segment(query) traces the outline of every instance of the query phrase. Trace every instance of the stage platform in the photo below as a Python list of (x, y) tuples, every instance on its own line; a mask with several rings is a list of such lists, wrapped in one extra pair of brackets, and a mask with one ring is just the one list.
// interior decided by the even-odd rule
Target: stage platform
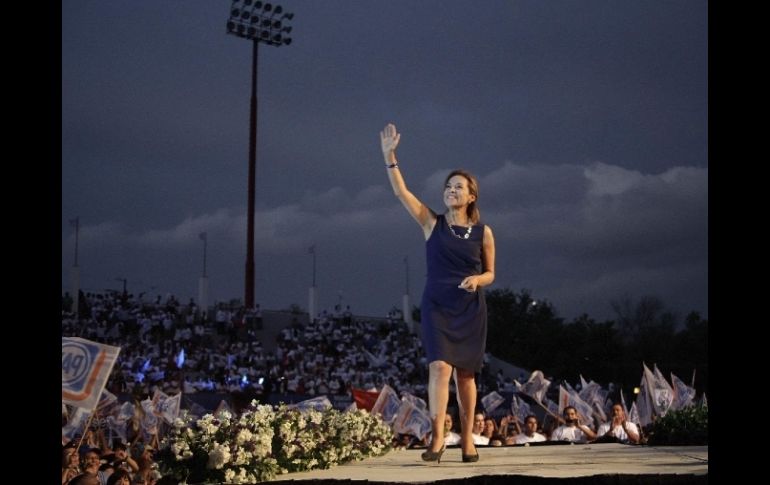
[(468, 484), (494, 485), (507, 483), (524, 484), (564, 483), (597, 484), (705, 484), (708, 480), (708, 446), (651, 447), (609, 443), (576, 445), (479, 448), (480, 462), (463, 464), (459, 447), (447, 449), (440, 464), (422, 462), (420, 458), (421, 450), (394, 450), (383, 456), (350, 463), (325, 470), (318, 470), (278, 476), (270, 483), (303, 484), (336, 484), (356, 482), (371, 484), (401, 483)]

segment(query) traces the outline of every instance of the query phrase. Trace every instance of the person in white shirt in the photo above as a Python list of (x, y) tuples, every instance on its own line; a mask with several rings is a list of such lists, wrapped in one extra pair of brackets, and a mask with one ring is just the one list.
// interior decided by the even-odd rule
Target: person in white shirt
[(597, 431), (598, 438), (615, 438), (622, 443), (629, 443), (638, 444), (640, 440), (640, 434), (636, 424), (627, 420), (624, 410), (621, 404), (617, 403), (612, 406), (612, 417), (611, 421), (601, 424)]
[(579, 417), (576, 409), (572, 406), (566, 406), (563, 411), (563, 415), (565, 423), (554, 430), (550, 437), (550, 441), (567, 441), (577, 443), (586, 443), (587, 441), (595, 439), (597, 435), (593, 431), (589, 426), (582, 424)]
[(461, 443), (461, 437), (457, 432), (452, 431), (453, 425), (453, 417), (451, 413), (447, 412), (445, 419), (445, 428), (444, 426), (445, 434), (445, 446), (457, 445)]
[(483, 436), (483, 432), (485, 420), (484, 414), (480, 412), (476, 412), (474, 416), (474, 424), (472, 430), (472, 437), (474, 445), (483, 445), (485, 446), (489, 444), (489, 437)]
[(523, 444), (533, 442), (541, 442), (546, 441), (546, 437), (543, 435), (537, 432), (538, 422), (536, 415), (527, 415), (524, 424), (525, 426), (523, 431), (517, 435), (509, 438), (513, 438), (513, 443), (506, 442), (506, 444)]

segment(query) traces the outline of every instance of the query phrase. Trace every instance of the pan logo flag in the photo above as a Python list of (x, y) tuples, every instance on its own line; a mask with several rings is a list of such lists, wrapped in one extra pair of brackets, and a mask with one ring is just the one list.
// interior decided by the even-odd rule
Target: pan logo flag
[(111, 346), (75, 337), (62, 337), (62, 403), (92, 410), (96, 407), (121, 348)]

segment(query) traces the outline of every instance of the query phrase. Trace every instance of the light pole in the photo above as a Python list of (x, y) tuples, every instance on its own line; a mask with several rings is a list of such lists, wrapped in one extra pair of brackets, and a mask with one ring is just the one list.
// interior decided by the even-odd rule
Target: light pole
[(312, 285), (309, 290), (309, 300), (308, 311), (309, 323), (313, 322), (315, 318), (316, 312), (316, 252), (315, 245), (311, 245), (308, 251), (312, 256), (313, 265), (312, 266)]
[(203, 266), (202, 277), (207, 277), (206, 271), (207, 253), (207, 232), (203, 232), (199, 234), (199, 238), (203, 241)]
[(257, 84), (258, 44), (262, 42), (276, 47), (291, 44), (291, 38), (285, 35), (291, 32), (292, 27), (285, 25), (284, 21), (293, 19), (293, 13), (283, 13), (283, 7), (266, 2), (247, 0), (234, 0), (231, 6), (230, 17), (227, 23), (227, 33), (252, 41), (253, 50), (252, 61), (252, 72), (250, 116), (248, 191), (247, 226), (247, 253), (245, 273), (245, 290), (244, 303), (247, 308), (254, 308), (254, 223), (255, 201), (256, 151), (257, 131)]
[(409, 269), (408, 256), (404, 256), (405, 272), (405, 295), (409, 295)]
[(79, 240), (78, 242), (79, 236), (79, 215), (76, 218), (70, 221), (71, 225), (74, 225), (75, 229), (75, 239), (74, 258), (74, 262), (73, 267), (78, 268), (78, 248)]
[(76, 318), (79, 318), (79, 304), (80, 282), (80, 278), (78, 262), (79, 227), (79, 216), (75, 216), (77, 217), (69, 222), (75, 227), (75, 237), (74, 260), (71, 276), (73, 311), (75, 314)]
[(312, 287), (316, 287), (316, 258), (315, 245), (313, 245), (309, 248), (309, 252), (312, 256), (313, 265), (312, 266)]
[(200, 232), (199, 237), (203, 242), (203, 268), (202, 275), (199, 279), (198, 298), (199, 311), (204, 322), (207, 321), (208, 293), (207, 262), (207, 232)]
[(127, 278), (122, 278), (118, 277), (117, 279), (116, 277), (116, 281), (121, 281), (123, 284), (123, 290), (122, 297), (124, 302), (127, 301)]

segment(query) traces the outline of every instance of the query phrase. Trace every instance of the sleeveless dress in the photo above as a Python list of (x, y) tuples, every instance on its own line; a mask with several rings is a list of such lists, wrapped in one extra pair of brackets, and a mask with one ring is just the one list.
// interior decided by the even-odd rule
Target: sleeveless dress
[[(461, 239), (453, 235), (443, 214), (437, 216), (436, 223), (426, 245), (427, 279), (421, 301), (421, 340), (429, 363), (436, 360), (442, 360), (457, 368), (480, 371), (483, 363), (487, 332), (487, 310), (483, 289), (471, 293), (457, 286), (468, 276), (482, 273), (482, 249), (484, 224), (475, 224), (468, 239)], [(467, 229), (456, 225), (453, 231), (460, 236), (465, 236)]]

